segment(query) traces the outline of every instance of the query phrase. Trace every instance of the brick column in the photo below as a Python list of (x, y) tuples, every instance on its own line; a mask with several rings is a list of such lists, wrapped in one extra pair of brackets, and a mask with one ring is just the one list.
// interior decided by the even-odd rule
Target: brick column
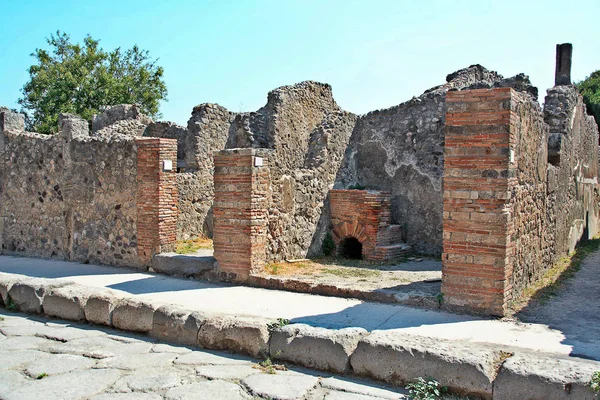
[(493, 315), (505, 315), (507, 301), (511, 298), (511, 277), (512, 273), (510, 237), (512, 233), (510, 215), (506, 210), (510, 196), (511, 154), (510, 140), (513, 129), (510, 122), (516, 117), (511, 109), (512, 89), (507, 88), (447, 92), (446, 98), (446, 124), (444, 180), (443, 243), (443, 282), (444, 306), (450, 309)]
[[(213, 237), (214, 249), (214, 255), (218, 264), (219, 272), (225, 280), (245, 280), (251, 272), (259, 270), (264, 266), (266, 257), (267, 227), (268, 217), (267, 213), (270, 202), (270, 170), (268, 166), (268, 150), (262, 149), (233, 149), (216, 152), (214, 156), (214, 200), (213, 207), (214, 229)], [(257, 166), (257, 157), (262, 158), (263, 166)]]
[[(173, 139), (153, 138), (136, 138), (137, 150), (137, 189), (136, 195), (137, 217), (137, 246), (138, 256), (142, 265), (149, 265), (153, 256), (161, 252), (174, 251), (176, 246), (176, 235), (178, 196), (176, 175), (177, 155), (177, 141)], [(164, 169), (164, 161), (172, 161), (172, 170), (168, 171)]]

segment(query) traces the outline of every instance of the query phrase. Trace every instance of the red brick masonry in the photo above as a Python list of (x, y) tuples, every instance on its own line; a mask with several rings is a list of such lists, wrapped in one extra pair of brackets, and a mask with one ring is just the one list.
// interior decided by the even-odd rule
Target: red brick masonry
[(495, 315), (504, 315), (511, 292), (510, 277), (512, 273), (509, 214), (505, 210), (509, 197), (510, 140), (514, 116), (511, 110), (512, 89), (506, 88), (448, 92), (446, 96), (447, 109), (446, 120), (443, 223), (443, 283), (444, 305), (451, 309)]
[(407, 253), (409, 248), (402, 242), (402, 230), (400, 225), (391, 225), (390, 192), (362, 190), (330, 190), (330, 207), (333, 230), (333, 239), (338, 248), (341, 241), (346, 238), (355, 238), (362, 243), (362, 255), (364, 259), (376, 261), (393, 260)]
[[(137, 243), (138, 256), (142, 265), (149, 265), (154, 255), (166, 251), (174, 251), (176, 246), (176, 235), (178, 196), (176, 175), (177, 155), (177, 141), (173, 139), (151, 138), (137, 138), (136, 143), (138, 149), (137, 160), (137, 191), (136, 195), (137, 213)], [(171, 160), (173, 167), (172, 171), (163, 171), (163, 160)]]
[[(215, 169), (214, 176), (214, 190), (215, 196), (213, 205), (214, 225), (213, 241), (214, 245), (214, 255), (217, 261), (219, 270), (223, 278), (230, 280), (245, 280), (251, 272), (259, 270), (264, 266), (266, 255), (268, 208), (270, 201), (270, 173), (268, 161), (268, 150), (247, 148), (226, 150), (215, 153), (214, 160)], [(263, 157), (263, 166), (254, 167), (256, 157)]]

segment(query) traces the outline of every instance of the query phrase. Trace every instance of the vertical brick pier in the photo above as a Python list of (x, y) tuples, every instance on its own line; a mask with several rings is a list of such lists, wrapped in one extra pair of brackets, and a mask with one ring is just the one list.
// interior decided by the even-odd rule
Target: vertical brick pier
[(508, 208), (510, 197), (511, 177), (514, 173), (511, 163), (511, 137), (514, 133), (513, 123), (516, 118), (512, 107), (513, 93), (511, 88), (498, 88), (448, 92), (446, 96), (447, 113), (446, 118), (443, 227), (443, 284), (444, 304), (447, 309), (501, 316), (505, 314), (507, 303), (511, 298), (511, 284), (512, 268), (511, 217)]
[(250, 273), (262, 269), (265, 263), (266, 255), (268, 212), (271, 197), (270, 186), (269, 149), (233, 149), (216, 152), (214, 156), (214, 201), (213, 205), (214, 227), (213, 239), (214, 247), (214, 255), (218, 264), (218, 270), (223, 279), (241, 281), (246, 279)]
[[(154, 255), (163, 252), (174, 251), (176, 246), (176, 235), (178, 196), (176, 173), (177, 157), (177, 141), (173, 139), (153, 138), (136, 138), (137, 150), (137, 190), (136, 194), (137, 216), (137, 246), (138, 256), (142, 265), (149, 265)], [(170, 160), (172, 164), (172, 170), (168, 171), (164, 170), (164, 161)]]

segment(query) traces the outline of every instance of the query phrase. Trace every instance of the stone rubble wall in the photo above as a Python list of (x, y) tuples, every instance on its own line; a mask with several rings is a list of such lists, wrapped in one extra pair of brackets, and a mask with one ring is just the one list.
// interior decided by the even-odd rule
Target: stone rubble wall
[[(0, 132), (2, 139), (0, 143), (0, 212), (1, 220), (0, 239), (3, 253), (48, 258), (66, 259), (85, 262), (138, 267), (136, 228), (135, 190), (136, 186), (136, 147), (132, 138), (118, 135), (109, 138), (89, 137), (86, 123), (71, 116), (61, 116), (62, 132), (52, 136), (26, 132), (22, 123)], [(0, 119), (8, 120), (16, 118), (14, 112), (0, 112)]]

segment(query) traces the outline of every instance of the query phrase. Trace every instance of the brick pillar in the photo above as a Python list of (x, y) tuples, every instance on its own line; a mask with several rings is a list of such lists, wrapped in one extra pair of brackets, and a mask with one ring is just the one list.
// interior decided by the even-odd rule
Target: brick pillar
[(505, 315), (507, 301), (511, 298), (511, 279), (512, 273), (510, 236), (512, 232), (510, 214), (507, 210), (510, 194), (511, 158), (510, 140), (513, 130), (511, 123), (516, 117), (511, 109), (512, 89), (507, 88), (447, 92), (446, 98), (447, 111), (445, 145), (443, 233), (443, 282), (444, 306), (450, 309), (493, 315)]
[[(251, 272), (263, 269), (266, 257), (267, 227), (268, 217), (267, 213), (270, 202), (270, 170), (268, 164), (268, 149), (232, 149), (216, 152), (214, 156), (214, 200), (213, 207), (214, 229), (213, 237), (214, 253), (220, 273), (224, 279), (241, 281), (246, 279)], [(258, 167), (261, 157), (263, 165)]]
[[(137, 217), (137, 246), (138, 256), (142, 265), (149, 265), (153, 256), (162, 252), (174, 251), (176, 246), (176, 235), (178, 196), (176, 175), (177, 155), (177, 141), (173, 139), (153, 138), (137, 138), (137, 190), (136, 195)], [(164, 161), (170, 161), (172, 167), (170, 172)]]

